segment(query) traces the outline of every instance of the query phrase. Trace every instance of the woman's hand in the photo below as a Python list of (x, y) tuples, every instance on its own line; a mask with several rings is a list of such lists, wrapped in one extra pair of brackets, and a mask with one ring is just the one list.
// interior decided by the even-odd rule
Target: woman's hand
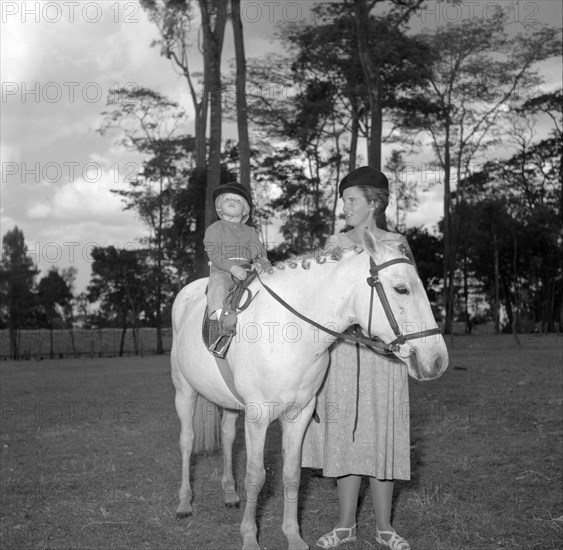
[(242, 267), (238, 265), (235, 265), (231, 267), (230, 271), (233, 276), (238, 279), (242, 281), (246, 279), (247, 274), (246, 270)]

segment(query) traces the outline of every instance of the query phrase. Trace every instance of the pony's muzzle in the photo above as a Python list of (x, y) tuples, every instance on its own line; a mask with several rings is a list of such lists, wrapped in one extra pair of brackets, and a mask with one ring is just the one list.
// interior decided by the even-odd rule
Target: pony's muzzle
[(444, 373), (448, 366), (449, 361), (447, 356), (438, 355), (429, 361), (423, 361), (421, 357), (421, 351), (415, 346), (412, 350), (413, 352), (408, 361), (410, 365), (414, 370), (416, 374), (415, 378), (420, 381), (430, 381), (438, 379)]

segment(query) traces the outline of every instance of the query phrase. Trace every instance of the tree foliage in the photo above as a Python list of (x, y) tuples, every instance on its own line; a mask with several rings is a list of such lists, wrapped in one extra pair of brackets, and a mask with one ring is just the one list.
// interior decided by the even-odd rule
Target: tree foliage
[(28, 255), (23, 231), (16, 226), (4, 235), (2, 241), (2, 257), (0, 263), (0, 277), (1, 317), (3, 326), (8, 325), (10, 342), (10, 357), (18, 360), (20, 356), (19, 341), (19, 330), (33, 326), (35, 319), (35, 278), (38, 274), (38, 270), (33, 261)]
[(441, 27), (433, 32), (426, 32), (423, 37), (433, 56), (432, 74), (427, 88), (423, 89), (414, 102), (410, 101), (412, 108), (401, 124), (405, 127), (424, 131), (430, 136), (435, 155), (444, 176), (444, 303), (446, 314), (446, 330), (450, 330), (453, 316), (456, 246), (453, 238), (459, 229), (452, 226), (452, 177), (458, 184), (455, 200), (464, 198), (463, 183), (469, 174), (478, 154), (497, 144), (503, 128), (499, 125), (508, 106), (522, 103), (522, 91), (534, 90), (541, 81), (534, 67), (537, 62), (557, 54), (561, 48), (557, 29), (539, 25), (530, 26), (516, 36), (508, 37), (506, 15), (488, 20), (473, 18)]
[(108, 247), (97, 247), (92, 250), (92, 277), (87, 290), (90, 302), (98, 302), (100, 308), (99, 319), (122, 328), (120, 356), (123, 352), (125, 334), (128, 327), (133, 328), (135, 350), (138, 351), (138, 329), (144, 316), (155, 316), (150, 305), (154, 306), (155, 299), (152, 280), (154, 275), (146, 266), (148, 255), (147, 250), (118, 250), (114, 246)]

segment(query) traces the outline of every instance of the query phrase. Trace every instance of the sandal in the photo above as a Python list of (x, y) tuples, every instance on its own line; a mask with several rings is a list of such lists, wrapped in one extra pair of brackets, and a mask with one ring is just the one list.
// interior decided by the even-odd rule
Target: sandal
[[(356, 529), (356, 523), (351, 528), (347, 528), (343, 527), (333, 529), (332, 531), (324, 535), (317, 541), (316, 546), (323, 548), (333, 548), (345, 543), (357, 541), (355, 535), (352, 536), (352, 531)], [(343, 538), (340, 538), (336, 533), (340, 531), (345, 531), (349, 534)]]
[[(376, 541), (380, 544), (384, 545), (388, 547), (392, 550), (411, 550), (409, 543), (402, 537), (397, 534), (396, 531), (380, 531), (376, 528)], [(390, 535), (390, 539), (386, 540), (381, 537), (381, 535)]]

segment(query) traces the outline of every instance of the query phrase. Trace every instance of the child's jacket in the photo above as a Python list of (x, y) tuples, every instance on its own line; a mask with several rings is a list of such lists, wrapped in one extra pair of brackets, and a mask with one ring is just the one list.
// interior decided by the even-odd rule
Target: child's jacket
[(264, 246), (259, 239), (256, 229), (240, 222), (232, 222), (225, 220), (220, 220), (208, 226), (204, 238), (204, 246), (210, 261), (210, 273), (219, 270), (229, 272), (232, 266), (246, 264), (258, 258), (267, 259), (267, 254)]

